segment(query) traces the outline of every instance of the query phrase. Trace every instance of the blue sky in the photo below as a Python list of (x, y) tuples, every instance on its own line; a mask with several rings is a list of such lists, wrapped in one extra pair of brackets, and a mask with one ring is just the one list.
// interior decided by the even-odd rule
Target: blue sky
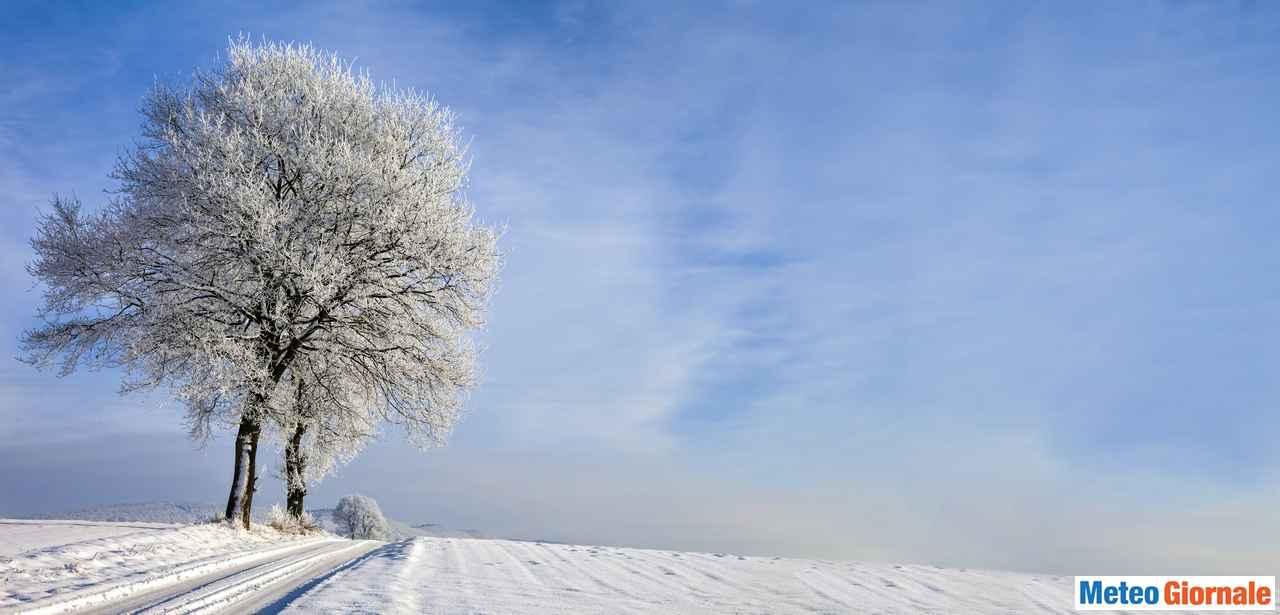
[[(139, 101), (155, 79), (177, 80), (215, 62), (230, 35), (308, 42), (356, 60), (378, 79), (426, 90), (458, 112), (475, 156), (470, 194), (484, 220), (504, 225), (507, 264), (483, 342), (484, 381), (447, 449), (410, 450), (395, 432), (314, 492), (317, 505), (354, 490), (374, 495), (397, 518), (569, 541), (1088, 573), (1275, 570), (1280, 549), (1275, 446), (1280, 356), (1280, 211), (1272, 203), (1280, 183), (1280, 80), (1280, 11), (1266, 3), (529, 3), (444, 4), (292, 4), (7, 4), (0, 60), (0, 276), (11, 290), (0, 311), (0, 348), (13, 357), (17, 333), (32, 325), (39, 294), (24, 270), (34, 218), (55, 191), (100, 203), (114, 156), (137, 135)], [(12, 361), (0, 371), (0, 475), (0, 514), (43, 512), (118, 501), (221, 499), (231, 470), (225, 437), (200, 448), (182, 438), (181, 411), (161, 397), (119, 398), (116, 373), (81, 372), (61, 380)], [(267, 484), (262, 500), (284, 499), (277, 484)]]

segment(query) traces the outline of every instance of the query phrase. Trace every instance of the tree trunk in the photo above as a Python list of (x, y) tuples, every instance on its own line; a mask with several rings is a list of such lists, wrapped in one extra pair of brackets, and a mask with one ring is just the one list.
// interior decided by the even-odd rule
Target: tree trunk
[(261, 429), (259, 425), (251, 434), (247, 464), (247, 478), (242, 507), (242, 515), (243, 525), (246, 530), (251, 529), (251, 520), (253, 497), (256, 490), (256, 456)]
[(260, 427), (249, 411), (247, 400), (246, 407), (241, 419), (235, 442), (235, 458), (232, 484), (225, 512), (225, 520), (233, 523), (237, 520), (236, 516), (242, 507), (247, 481), (246, 470), (250, 467), (253, 450), (253, 443), (256, 439), (256, 434), (260, 431)]
[(299, 420), (293, 431), (285, 451), (287, 502), (288, 513), (295, 518), (301, 518), (304, 511), (304, 500), (306, 493), (305, 467), (306, 463), (300, 447), (307, 428), (305, 423)]
[[(250, 529), (253, 498), (256, 488), (256, 456), (261, 427), (261, 418), (258, 414), (258, 410), (265, 407), (266, 395), (251, 391), (246, 397), (241, 415), (241, 421), (236, 441), (236, 458), (231, 492), (228, 501), (226, 513), (227, 519), (234, 524), (236, 511), (245, 529)], [(278, 383), (287, 367), (287, 362), (277, 362), (271, 370), (268, 383), (273, 386)], [(269, 359), (265, 346), (258, 348), (264, 360)]]

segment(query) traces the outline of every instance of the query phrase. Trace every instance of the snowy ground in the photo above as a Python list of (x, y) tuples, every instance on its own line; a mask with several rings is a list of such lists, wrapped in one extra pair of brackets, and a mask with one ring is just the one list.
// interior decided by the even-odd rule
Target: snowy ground
[(300, 537), (284, 535), (265, 527), (247, 533), (218, 524), (175, 526), (154, 524), (63, 521), (0, 520), (0, 571), (0, 612), (47, 613), (95, 611), (121, 612), (125, 604), (140, 607), (150, 604), (141, 597), (158, 602), (172, 598), (170, 588), (188, 585), (189, 592), (206, 586), (214, 580), (236, 575), (255, 584), (224, 585), (200, 597), (202, 606), (221, 606), (242, 598), (246, 588), (256, 591), (268, 581), (285, 581), (322, 559), (328, 561), (343, 555), (333, 566), (358, 555), (354, 548), (372, 548), (375, 544), (328, 537)]
[(0, 519), (0, 558), (14, 555), (26, 551), (80, 541), (121, 536), (171, 527), (170, 525), (153, 523), (96, 523), (71, 520), (22, 520)]
[(782, 614), (789, 613), (974, 614), (1072, 613), (1071, 578), (882, 564), (759, 557), (477, 539), (419, 538), (379, 548), (302, 592), (282, 609), (287, 613), (504, 613), (508, 614), (559, 613), (605, 614), (622, 613), (723, 613)]
[(761, 557), (450, 537), (418, 537), (388, 544), (340, 539), (327, 535), (298, 538), (264, 528), (248, 533), (217, 524), (175, 526), (163, 524), (0, 520), (0, 613), (190, 613), (194, 612), (512, 614), (557, 613), (604, 614), (622, 613), (743, 614), (835, 613), (1008, 615), (1038, 613), (1072, 613), (1071, 578), (921, 566)]

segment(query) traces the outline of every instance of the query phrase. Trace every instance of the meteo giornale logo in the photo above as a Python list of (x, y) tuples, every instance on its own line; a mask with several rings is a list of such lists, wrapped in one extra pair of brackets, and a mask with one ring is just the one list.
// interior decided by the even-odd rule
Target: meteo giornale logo
[(1121, 609), (1127, 611), (1274, 611), (1276, 587), (1275, 576), (1076, 576), (1074, 589), (1075, 611), (1109, 611)]

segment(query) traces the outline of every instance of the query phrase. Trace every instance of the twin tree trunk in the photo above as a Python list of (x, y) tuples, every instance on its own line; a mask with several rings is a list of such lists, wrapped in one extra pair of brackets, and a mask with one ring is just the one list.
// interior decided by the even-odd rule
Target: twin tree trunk
[[(235, 458), (232, 484), (225, 511), (225, 519), (230, 523), (240, 522), (245, 529), (250, 529), (253, 500), (256, 489), (256, 456), (262, 427), (258, 410), (265, 407), (267, 401), (260, 393), (250, 393), (245, 400), (235, 443)], [(278, 361), (272, 368), (269, 378), (270, 385), (278, 384), (286, 369), (289, 361)], [(293, 487), (290, 485), (290, 510), (293, 510)], [(297, 507), (301, 509), (303, 496), (299, 495), (297, 499)], [(302, 437), (300, 433), (291, 443), (295, 441), (300, 442)]]
[[(247, 409), (241, 419), (235, 442), (235, 458), (232, 485), (225, 511), (225, 517), (229, 522), (242, 524), (245, 529), (250, 529), (253, 497), (256, 490), (256, 455), (262, 426)], [(285, 461), (288, 514), (299, 519), (304, 511), (304, 499), (307, 492), (305, 479), (306, 461), (302, 448), (302, 441), (307, 430), (306, 424), (300, 421), (295, 425), (285, 449)]]

